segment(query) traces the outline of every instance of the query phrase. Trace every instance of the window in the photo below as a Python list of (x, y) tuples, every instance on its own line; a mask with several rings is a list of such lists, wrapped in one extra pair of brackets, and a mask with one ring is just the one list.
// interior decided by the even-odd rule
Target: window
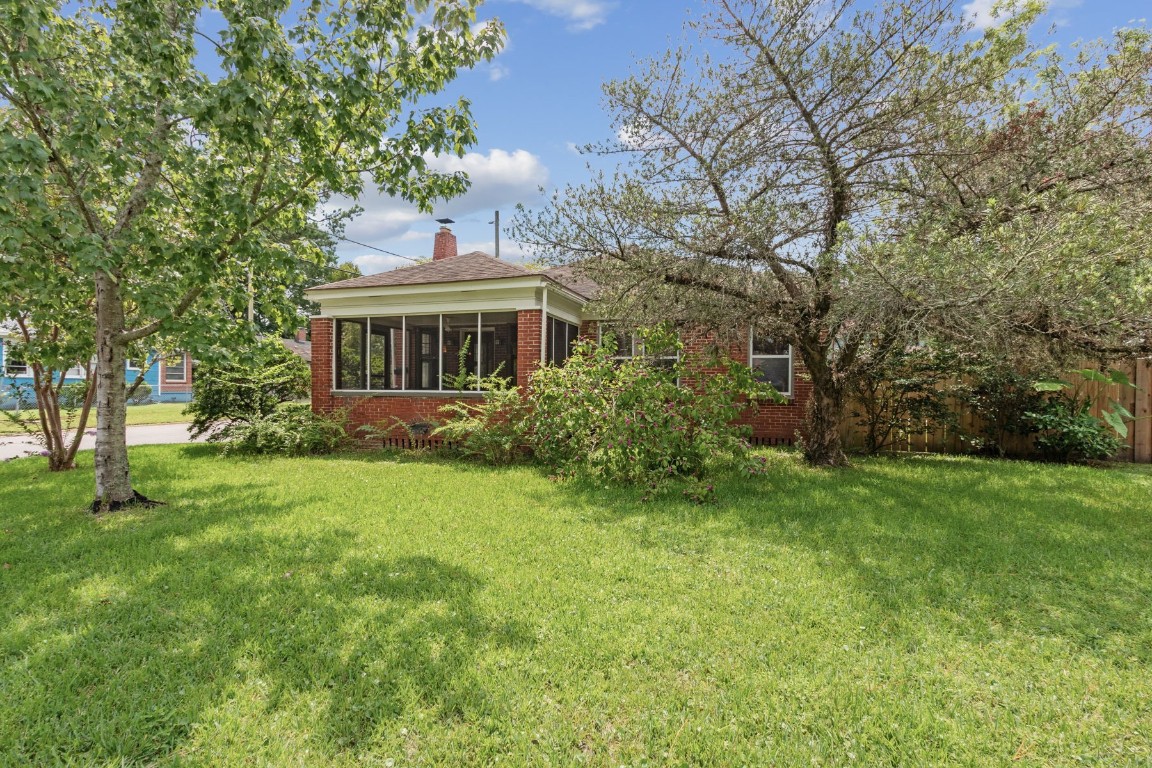
[(546, 361), (550, 364), (563, 365), (571, 355), (572, 349), (579, 334), (578, 326), (551, 316), (548, 319), (547, 330), (548, 336), (546, 352)]
[(29, 369), (25, 358), (19, 348), (10, 343), (3, 343), (4, 375), (9, 376), (24, 376), (29, 375)]
[(666, 348), (658, 348), (644, 341), (641, 335), (623, 326), (609, 323), (605, 324), (601, 323), (599, 330), (599, 342), (602, 346), (609, 339), (615, 342), (616, 350), (611, 359), (620, 361), (637, 357), (645, 357), (650, 359), (655, 366), (669, 369), (673, 367), (678, 358), (678, 351), (675, 345), (671, 344)]
[(615, 350), (612, 359), (621, 361), (632, 358), (637, 354), (638, 344), (638, 339), (635, 334), (621, 325), (602, 322), (599, 326), (599, 338), (598, 343), (602, 346), (611, 343), (615, 345)]
[(178, 353), (164, 357), (164, 381), (167, 383), (183, 383), (187, 381), (186, 372), (186, 357), (185, 353)]
[(440, 391), (462, 389), (479, 389), (479, 379), (495, 375), (514, 380), (516, 376), (517, 318), (515, 311), (450, 315), (412, 315), (337, 319), (336, 323), (334, 387), (339, 390), (364, 391)]
[(749, 364), (758, 378), (772, 385), (779, 393), (790, 396), (792, 392), (792, 349), (788, 344), (751, 332), (749, 343)]

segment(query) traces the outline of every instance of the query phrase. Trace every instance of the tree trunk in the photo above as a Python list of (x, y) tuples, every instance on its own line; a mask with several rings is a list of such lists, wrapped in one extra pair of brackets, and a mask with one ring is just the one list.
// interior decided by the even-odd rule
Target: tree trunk
[(93, 511), (111, 511), (137, 499), (131, 481), (126, 442), (126, 410), (125, 345), (119, 338), (124, 329), (125, 315), (123, 301), (118, 284), (113, 276), (98, 270), (95, 277), (96, 299), (96, 344), (97, 348), (96, 381), (97, 433), (95, 452), (95, 472), (96, 498), (93, 504)]
[(804, 453), (806, 461), (812, 466), (841, 467), (849, 465), (843, 447), (840, 430), (844, 419), (846, 398), (842, 384), (838, 381), (826, 358), (827, 350), (822, 338), (799, 344), (799, 350), (809, 371), (813, 388), (807, 407), (804, 440)]
[(840, 430), (845, 410), (842, 393), (838, 391), (824, 393), (814, 386), (813, 392), (808, 404), (806, 419), (806, 430), (804, 446), (805, 459), (811, 466), (842, 467), (848, 465), (847, 457), (843, 449)]

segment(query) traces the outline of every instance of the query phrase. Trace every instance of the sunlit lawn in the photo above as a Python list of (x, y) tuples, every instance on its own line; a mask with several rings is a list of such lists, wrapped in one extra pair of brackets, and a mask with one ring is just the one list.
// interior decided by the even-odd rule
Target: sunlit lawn
[(787, 454), (772, 454), (770, 475), (719, 482), (719, 504), (693, 507), (675, 495), (645, 504), (632, 492), (550, 481), (533, 468), (487, 469), (451, 461), (366, 455), (291, 460), (224, 460), (208, 445), (132, 449), (138, 487), (167, 507), (94, 520), (80, 510), (91, 497), (91, 453), (78, 473), (52, 476), (34, 458), (0, 465), (0, 764), (167, 765), (895, 765), (1148, 765), (1152, 760), (1152, 474), (1134, 468), (1104, 470), (938, 458), (862, 461), (850, 472), (811, 472)]
[[(188, 423), (192, 417), (183, 413), (187, 403), (155, 403), (146, 405), (130, 406), (126, 410), (127, 425), (139, 425), (173, 423)], [(1, 412), (0, 415), (0, 434), (19, 434), (23, 431)], [(38, 415), (35, 409), (10, 413), (34, 426), (38, 425)], [(88, 428), (95, 429), (96, 415), (93, 411), (89, 419)]]

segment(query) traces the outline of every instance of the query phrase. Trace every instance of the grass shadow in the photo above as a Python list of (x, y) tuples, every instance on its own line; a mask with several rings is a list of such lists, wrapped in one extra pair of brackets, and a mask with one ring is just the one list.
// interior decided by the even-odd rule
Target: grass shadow
[[(8, 517), (0, 557), (11, 565), (0, 577), (0, 598), (8, 608), (0, 622), (0, 682), (24, 692), (21, 701), (9, 701), (3, 721), (14, 730), (8, 759), (29, 764), (76, 761), (148, 763), (196, 750), (219, 713), (235, 710), (276, 711), (307, 723), (308, 749), (333, 758), (369, 748), (398, 713), (413, 706), (445, 720), (473, 717), (494, 707), (474, 664), (477, 648), (532, 643), (531, 636), (515, 624), (489, 620), (475, 605), (482, 581), (466, 568), (429, 556), (379, 551), (352, 529), (320, 523), (302, 528), (298, 522), (315, 499), (304, 493), (289, 501), (274, 492), (275, 481), (211, 482), (200, 476), (195, 499), (175, 490), (205, 468), (183, 470), (174, 462), (164, 478), (154, 476), (151, 485), (171, 506), (96, 519), (77, 514)], [(146, 451), (135, 462), (144, 476), (157, 468)], [(187, 446), (180, 454), (205, 458), (203, 447)], [(273, 718), (244, 720), (267, 728)], [(273, 730), (252, 738), (277, 740)], [(0, 491), (0, 505), (14, 495)], [(85, 706), (70, 705), (77, 694)]]

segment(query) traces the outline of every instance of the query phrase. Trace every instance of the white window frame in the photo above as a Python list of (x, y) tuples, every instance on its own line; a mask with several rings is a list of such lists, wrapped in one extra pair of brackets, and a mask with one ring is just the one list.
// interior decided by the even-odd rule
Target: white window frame
[(753, 355), (755, 330), (750, 329), (748, 334), (747, 351), (747, 355), (749, 367), (755, 369), (755, 360), (780, 359), (788, 359), (788, 391), (778, 390), (780, 394), (787, 397), (792, 397), (794, 388), (794, 357), (792, 345), (788, 344), (788, 350), (786, 355), (775, 354), (773, 355)]
[[(462, 392), (482, 394), (488, 391), (482, 388), (481, 374), (484, 362), (482, 346), (483, 333), (495, 333), (498, 324), (485, 324), (484, 315), (505, 314), (519, 314), (515, 311), (493, 309), (474, 312), (446, 313), (432, 313), (438, 320), (438, 333), (437, 358), (438, 364), (437, 387), (433, 389), (408, 389), (409, 367), (407, 363), (409, 352), (408, 347), (407, 322), (408, 316), (425, 317), (421, 313), (359, 316), (339, 316), (333, 318), (332, 333), (332, 372), (331, 391), (335, 393), (349, 393), (357, 395), (410, 395), (425, 396), (433, 394), (455, 395), (462, 393), (458, 390), (446, 388), (444, 383), (445, 341), (445, 319), (452, 317), (467, 317), (474, 316), (476, 325), (472, 327), (463, 326), (451, 329), (460, 333), (461, 345), (465, 334), (475, 334), (477, 345), (474, 370), (467, 372), (477, 378), (476, 387)], [(401, 349), (393, 351), (393, 355), (400, 358), (400, 372), (401, 387), (392, 389), (372, 389), (367, 379), (368, 389), (348, 389), (340, 388), (339, 370), (336, 364), (338, 347), (340, 342), (339, 321), (364, 321), (366, 329), (366, 342), (364, 353), (365, 370), (371, 370), (371, 326), (372, 320), (381, 318), (400, 318)], [(516, 325), (518, 321), (514, 321), (509, 325)]]
[[(678, 363), (680, 359), (680, 351), (678, 346), (675, 355), (647, 355), (643, 342), (635, 331), (628, 332), (631, 354), (627, 356), (616, 354), (609, 359), (621, 361), (647, 357), (653, 361), (669, 360)], [(612, 322), (598, 323), (597, 332), (597, 344), (602, 346), (604, 325), (613, 326)], [(676, 337), (679, 342), (679, 331), (676, 331)], [(676, 383), (679, 384), (679, 378)]]
[(19, 368), (13, 367), (11, 360), (11, 354), (12, 344), (6, 341), (3, 344), (3, 366), (2, 375), (5, 377), (26, 377), (31, 375), (31, 367), (25, 362), (22, 363)]
[[(556, 323), (560, 323), (564, 324), (565, 328), (574, 328), (575, 332), (570, 338), (566, 329), (564, 345), (568, 353), (565, 359), (565, 363), (571, 355), (572, 346), (580, 337), (580, 324), (576, 323), (554, 314), (547, 314), (545, 323), (547, 335), (545, 342), (546, 349), (545, 360), (550, 357), (555, 358), (553, 346), (554, 341), (552, 332)], [(554, 359), (551, 364), (556, 365)]]
[(180, 352), (181, 368), (181, 376), (179, 379), (171, 377), (169, 371), (170, 367), (168, 361), (168, 356), (165, 357), (163, 375), (162, 379), (164, 383), (173, 384), (178, 384), (187, 383), (187, 365), (188, 361), (186, 352)]

